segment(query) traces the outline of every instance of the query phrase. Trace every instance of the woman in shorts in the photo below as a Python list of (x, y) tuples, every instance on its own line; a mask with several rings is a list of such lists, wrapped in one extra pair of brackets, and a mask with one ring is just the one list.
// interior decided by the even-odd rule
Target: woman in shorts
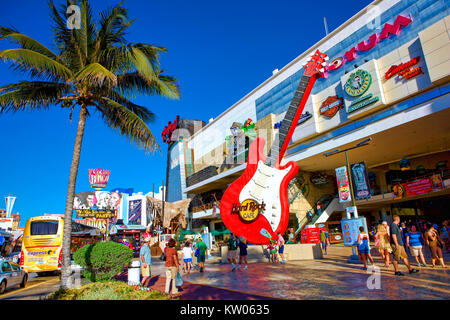
[(189, 241), (185, 241), (185, 246), (182, 251), (182, 255), (184, 264), (184, 273), (188, 273), (189, 274), (190, 272), (192, 260), (192, 249)]
[(380, 224), (377, 228), (377, 232), (375, 235), (376, 241), (378, 245), (378, 250), (384, 261), (386, 267), (389, 267), (390, 263), (390, 253), (392, 253), (392, 248), (390, 244), (390, 242), (389, 235), (385, 226), (386, 225)]
[(364, 227), (361, 226), (359, 227), (360, 233), (357, 240), (358, 245), (358, 249), (360, 257), (364, 265), (364, 269), (367, 269), (367, 259), (369, 259), (372, 264), (373, 265), (374, 265), (374, 261), (370, 253), (369, 238), (368, 234), (364, 232)]
[(407, 246), (410, 250), (411, 255), (414, 256), (418, 266), (420, 267), (421, 265), (419, 261), (419, 256), (425, 268), (427, 265), (422, 251), (423, 241), (422, 235), (419, 231), (418, 233), (416, 226), (412, 224), (410, 232), (406, 234), (406, 242)]

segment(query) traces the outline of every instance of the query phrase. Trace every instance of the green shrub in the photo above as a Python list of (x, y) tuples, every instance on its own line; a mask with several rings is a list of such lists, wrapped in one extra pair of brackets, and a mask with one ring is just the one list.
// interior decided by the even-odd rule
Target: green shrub
[[(130, 286), (124, 282), (116, 281), (101, 281), (99, 282), (91, 283), (81, 286), (80, 288), (64, 290), (59, 290), (53, 294), (47, 299), (51, 300), (168, 300), (169, 297), (155, 290), (149, 291), (137, 289), (135, 286)], [(178, 301), (178, 298), (173, 299)]]
[(108, 280), (112, 279), (115, 275), (123, 271), (125, 266), (129, 264), (133, 257), (133, 253), (130, 248), (121, 244), (110, 241), (106, 242), (99, 242), (85, 246), (76, 251), (73, 256), (75, 263), (83, 267), (83, 276), (90, 281), (95, 282), (95, 281)]

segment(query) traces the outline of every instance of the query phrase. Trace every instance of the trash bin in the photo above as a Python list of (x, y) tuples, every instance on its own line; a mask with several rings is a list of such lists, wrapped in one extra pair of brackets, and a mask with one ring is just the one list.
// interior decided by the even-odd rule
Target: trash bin
[(128, 268), (128, 284), (131, 285), (139, 285), (140, 283), (140, 262), (139, 260), (135, 260), (134, 262), (133, 260)]

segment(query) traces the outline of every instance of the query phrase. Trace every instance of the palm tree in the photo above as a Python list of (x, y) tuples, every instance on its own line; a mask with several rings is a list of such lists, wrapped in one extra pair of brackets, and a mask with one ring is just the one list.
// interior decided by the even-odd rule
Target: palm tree
[[(0, 27), (0, 40), (7, 39), (21, 47), (0, 51), (0, 60), (10, 63), (12, 69), (29, 77), (31, 81), (23, 81), (0, 86), (0, 113), (7, 112), (43, 110), (56, 106), (68, 109), (71, 121), (73, 111), (79, 108), (79, 118), (73, 153), (66, 201), (63, 246), (63, 260), (61, 274), (61, 288), (68, 288), (70, 279), (70, 260), (71, 226), (75, 188), (86, 119), (95, 111), (99, 113), (106, 124), (128, 138), (133, 143), (149, 152), (161, 150), (147, 124), (154, 120), (155, 114), (145, 107), (135, 104), (129, 100), (139, 95), (157, 95), (175, 99), (179, 97), (179, 89), (177, 81), (173, 76), (166, 75), (160, 67), (159, 55), (167, 49), (144, 43), (131, 43), (126, 41), (125, 37), (127, 30), (134, 20), (128, 20), (127, 11), (120, 3), (101, 12), (97, 23), (93, 21), (93, 15), (88, 0), (70, 1), (57, 8), (51, 0), (48, 3), (50, 9), (56, 52), (52, 51), (37, 41), (12, 28)], [(68, 29), (66, 10), (70, 5), (76, 5), (81, 9), (79, 28)]]

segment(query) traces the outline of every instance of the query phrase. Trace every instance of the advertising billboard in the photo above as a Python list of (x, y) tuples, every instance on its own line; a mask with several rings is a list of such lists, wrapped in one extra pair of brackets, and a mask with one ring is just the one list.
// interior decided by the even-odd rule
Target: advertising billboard
[(74, 202), (73, 209), (76, 210), (77, 217), (104, 218), (112, 218), (116, 217), (118, 208), (119, 208), (122, 199), (122, 195), (118, 192), (98, 191), (92, 191), (90, 192), (86, 192), (76, 193), (74, 198)]
[(354, 193), (355, 200), (369, 199), (371, 196), (368, 175), (366, 166), (364, 162), (360, 162), (351, 165), (350, 168), (352, 176), (352, 180)]
[(141, 225), (142, 221), (141, 217), (142, 215), (142, 199), (137, 199), (135, 200), (129, 200), (128, 209), (128, 225)]
[(347, 246), (353, 246), (357, 245), (358, 234), (359, 235), (360, 234), (359, 227), (362, 226), (364, 227), (364, 231), (368, 234), (366, 219), (367, 218), (361, 217), (360, 218), (344, 219), (341, 220), (341, 224), (343, 236), (344, 238), (344, 245)]
[(339, 195), (339, 200), (341, 203), (351, 201), (351, 194), (348, 175), (346, 166), (344, 166), (335, 169), (336, 173), (337, 184)]

